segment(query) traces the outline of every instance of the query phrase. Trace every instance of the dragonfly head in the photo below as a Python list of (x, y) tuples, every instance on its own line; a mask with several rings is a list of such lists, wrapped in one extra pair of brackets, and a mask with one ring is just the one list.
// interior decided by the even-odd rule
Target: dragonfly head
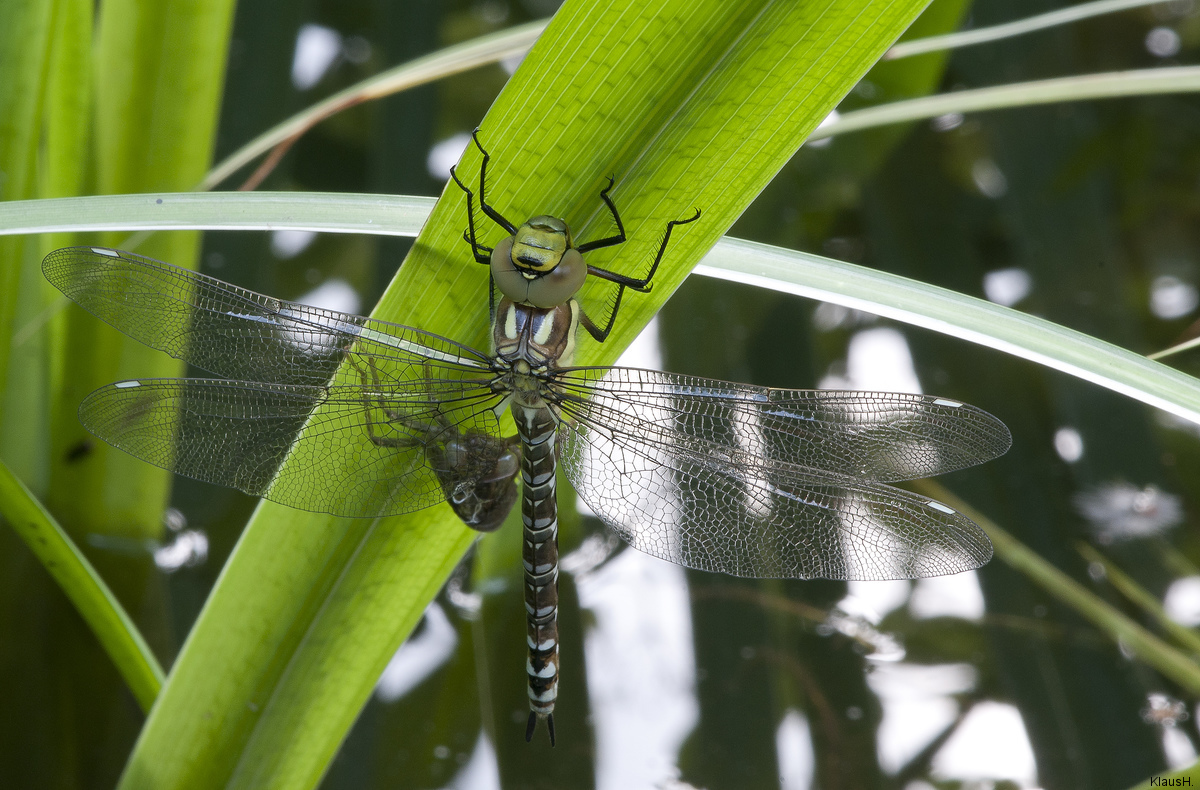
[(562, 219), (546, 215), (540, 215), (531, 218), (518, 228), (514, 235), (512, 249), (510, 254), (515, 266), (519, 269), (532, 275), (545, 274), (558, 266), (566, 252), (573, 247), (569, 226)]
[(543, 215), (533, 217), (519, 227), (514, 235), (498, 243), (492, 252), (490, 265), (493, 279), (502, 293), (514, 302), (532, 305), (541, 308), (549, 308), (565, 303), (580, 289), (587, 275), (587, 267), (581, 254), (574, 246), (568, 225), (559, 218)]

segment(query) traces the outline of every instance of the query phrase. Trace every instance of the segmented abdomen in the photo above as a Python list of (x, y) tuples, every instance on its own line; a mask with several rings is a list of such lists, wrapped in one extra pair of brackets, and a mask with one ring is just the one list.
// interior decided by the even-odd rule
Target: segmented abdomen
[(557, 612), (558, 602), (558, 565), (555, 439), (557, 422), (549, 408), (513, 406), (513, 413), (523, 447), (522, 462), (522, 496), (524, 592), (527, 613), (528, 689), (531, 711), (538, 718), (548, 718), (552, 740), (553, 732), (552, 714), (557, 694), (558, 666)]

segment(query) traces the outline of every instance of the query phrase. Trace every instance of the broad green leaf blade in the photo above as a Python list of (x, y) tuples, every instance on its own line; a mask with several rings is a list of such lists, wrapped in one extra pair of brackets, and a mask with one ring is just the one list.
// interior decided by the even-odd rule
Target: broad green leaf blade
[[(596, 265), (638, 270), (669, 220), (688, 217), (698, 205), (705, 219), (679, 235), (652, 294), (630, 302), (609, 344), (581, 348), (581, 362), (611, 360), (826, 114), (916, 15), (923, 3), (881, 1), (825, 4), (696, 2), (647, 4), (626, 1), (593, 6), (577, 1), (564, 5), (482, 123), (482, 137), (493, 153), (496, 179), (488, 198), (519, 221), (536, 212), (566, 216), (581, 240), (612, 232), (596, 195), (610, 173), (619, 180), (614, 194), (631, 242), (593, 258)], [(389, 519), (369, 528), (264, 504), (259, 508), (174, 669), (127, 769), (123, 787), (312, 786), (317, 783), (388, 659), (471, 537), (444, 507), (409, 518)], [(473, 264), (462, 241), (465, 199), (451, 184), (375, 314), (479, 345), (486, 335), (485, 271)], [(465, 178), (476, 178), (480, 156), (472, 151), (459, 168)], [(602, 289), (584, 293), (586, 310), (603, 310)], [(396, 558), (413, 558), (402, 574), (395, 572)], [(344, 537), (330, 553), (331, 534)], [(508, 749), (510, 732), (497, 748)]]
[[(5, 332), (16, 329), (10, 344), (7, 336), (0, 340), (0, 356), (12, 352), (0, 381), (7, 375), (8, 385), (0, 411), (0, 453), (25, 483), (42, 494), (48, 489), (51, 464), (50, 422), (53, 386), (54, 354), (52, 346), (57, 339), (51, 332), (23, 336), (23, 328), (38, 320), (56, 295), (40, 275), (39, 260), (53, 242), (51, 238), (0, 241), (0, 248), (21, 253), (8, 261), (21, 267), (19, 276), (1, 298), (15, 298), (18, 304), (12, 324), (0, 320)], [(91, 39), (91, 4), (84, 0), (57, 0), (46, 34), (44, 61), (39, 67), (44, 73), (37, 114), (23, 118), (36, 145), (28, 151), (26, 159), (11, 168), (0, 164), (0, 171), (13, 175), (9, 188), (23, 190), (24, 196), (74, 194), (84, 176), (79, 164), (80, 152), (86, 150), (90, 91), (89, 51)], [(23, 194), (14, 192), (5, 196), (10, 199)]]
[(967, 340), (1050, 367), (1155, 406), (1192, 422), (1200, 423), (1200, 381), (1194, 378), (1128, 350), (1046, 320), (969, 296), (906, 278), (808, 254), (730, 238), (711, 252), (696, 273), (772, 288), (865, 311)]
[(0, 461), (0, 513), (39, 559), (78, 610), (117, 667), (142, 709), (148, 712), (164, 682), (164, 672), (131, 619), (89, 562), (48, 512), (6, 466)]

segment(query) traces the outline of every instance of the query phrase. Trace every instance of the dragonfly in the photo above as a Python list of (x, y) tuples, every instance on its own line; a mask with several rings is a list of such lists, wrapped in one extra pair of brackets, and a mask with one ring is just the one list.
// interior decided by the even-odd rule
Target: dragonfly
[[(648, 274), (638, 279), (584, 263), (584, 253), (627, 240), (608, 184), (599, 194), (618, 228), (615, 235), (577, 245), (563, 219), (539, 215), (517, 227), (486, 201), (487, 151), (483, 151), (478, 198), (482, 211), (509, 234), (490, 248), (476, 234), (472, 191), (453, 175), (467, 195), (467, 240), (475, 260), (489, 266), (489, 302), (494, 348), (487, 352), (408, 326), (264, 296), (195, 272), (128, 252), (89, 246), (56, 249), (42, 263), (46, 278), (82, 308), (134, 338), (221, 378), (143, 379), (108, 384), (85, 397), (78, 412), (83, 425), (99, 438), (149, 463), (189, 477), (230, 487), (291, 507), (346, 517), (376, 517), (408, 513), (446, 502), (465, 525), (484, 533), (498, 528), (521, 499), (530, 710), (525, 739), (545, 720), (552, 746), (558, 677), (556, 476), (559, 464), (583, 503), (633, 548), (686, 567), (744, 577), (859, 580), (914, 578), (963, 572), (987, 563), (993, 550), (985, 533), (963, 513), (891, 484), (971, 467), (1006, 453), (1012, 438), (1000, 419), (953, 398), (903, 393), (777, 389), (632, 368), (573, 366), (579, 326), (601, 343), (612, 330), (624, 291), (646, 292), (675, 229), (699, 218), (670, 221)], [(588, 276), (599, 276), (618, 288), (608, 319), (598, 323), (588, 318), (574, 295)]]

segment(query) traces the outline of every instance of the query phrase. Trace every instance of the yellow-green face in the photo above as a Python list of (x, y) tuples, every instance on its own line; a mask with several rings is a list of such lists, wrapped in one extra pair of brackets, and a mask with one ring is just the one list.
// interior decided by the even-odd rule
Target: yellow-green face
[(511, 254), (514, 266), (519, 270), (527, 270), (532, 273), (546, 273), (558, 266), (567, 250), (573, 246), (568, 226), (562, 219), (543, 215), (531, 218), (518, 228), (513, 238), (513, 245)]

